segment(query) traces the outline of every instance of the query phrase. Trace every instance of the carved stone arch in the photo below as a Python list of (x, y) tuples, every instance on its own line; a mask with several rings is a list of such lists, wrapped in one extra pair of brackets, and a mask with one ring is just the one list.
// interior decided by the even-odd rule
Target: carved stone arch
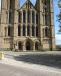
[(47, 27), (45, 27), (45, 37), (49, 37), (49, 28)]
[(26, 50), (33, 50), (33, 41), (30, 39), (26, 39)]

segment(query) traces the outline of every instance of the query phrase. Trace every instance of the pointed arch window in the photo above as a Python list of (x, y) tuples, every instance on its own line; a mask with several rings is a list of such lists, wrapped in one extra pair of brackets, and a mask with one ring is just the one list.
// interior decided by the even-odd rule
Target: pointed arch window
[(14, 0), (10, 0), (10, 10), (14, 9), (15, 7), (15, 1)]
[(18, 20), (20, 24), (22, 20), (22, 13), (21, 12), (17, 13), (19, 14), (18, 17), (19, 15)]
[(30, 26), (28, 24), (27, 29), (27, 36), (30, 36)]
[(25, 24), (26, 20), (26, 12), (27, 11), (23, 10), (23, 21)]
[(32, 36), (35, 36), (34, 32), (35, 28), (32, 24)]
[(36, 27), (36, 34), (37, 38), (39, 34), (39, 30), (37, 25)]
[(36, 24), (38, 24), (38, 14), (36, 14)]
[(12, 32), (11, 34), (12, 30), (12, 27), (8, 26), (8, 36), (12, 36)]
[(35, 16), (35, 13), (36, 12), (32, 11), (32, 23), (36, 23), (34, 22), (35, 20), (34, 21)]
[(21, 32), (19, 31), (21, 31), (21, 27), (22, 26), (18, 25), (18, 36), (21, 36)]
[(27, 16), (27, 20), (29, 24), (30, 22), (30, 10), (28, 10)]
[(23, 25), (23, 36), (26, 36), (26, 27), (27, 26)]
[(49, 28), (47, 26), (45, 29), (45, 37), (49, 37)]
[(13, 24), (14, 22), (14, 13), (11, 11), (9, 11), (9, 17), (8, 18), (9, 24)]

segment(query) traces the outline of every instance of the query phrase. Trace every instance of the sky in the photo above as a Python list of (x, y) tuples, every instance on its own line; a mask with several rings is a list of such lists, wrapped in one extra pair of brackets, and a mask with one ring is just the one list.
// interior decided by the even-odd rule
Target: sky
[[(53, 0), (54, 2), (54, 20), (55, 32), (55, 41), (57, 45), (61, 45), (61, 34), (58, 33), (59, 28), (59, 24), (57, 20), (57, 16), (59, 13), (59, 9), (57, 3), (58, 5), (58, 0)], [(20, 0), (21, 4), (21, 7), (25, 2), (26, 0)], [(32, 3), (35, 4), (36, 0), (31, 0)], [(0, 1), (0, 8), (1, 6), (1, 0)]]
[(54, 19), (55, 31), (55, 35), (56, 41), (55, 39), (56, 43), (56, 44), (61, 45), (61, 33), (58, 33), (59, 28), (58, 25), (59, 27), (59, 22), (57, 20), (57, 16), (59, 13), (59, 9), (57, 3), (58, 5), (58, 0), (54, 0)]

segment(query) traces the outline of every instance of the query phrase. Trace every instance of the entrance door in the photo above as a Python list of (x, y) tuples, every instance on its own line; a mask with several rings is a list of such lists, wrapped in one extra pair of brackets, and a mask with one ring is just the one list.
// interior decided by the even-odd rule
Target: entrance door
[(39, 43), (37, 41), (35, 44), (35, 50), (38, 50), (39, 48)]
[(20, 42), (19, 41), (18, 46), (19, 50), (23, 50), (22, 47), (22, 43)]
[(31, 50), (31, 45), (30, 41), (27, 41), (26, 44), (26, 50)]

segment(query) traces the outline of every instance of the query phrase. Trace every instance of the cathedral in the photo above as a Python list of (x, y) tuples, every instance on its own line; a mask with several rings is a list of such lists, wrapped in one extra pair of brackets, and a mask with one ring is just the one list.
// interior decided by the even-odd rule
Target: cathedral
[(35, 6), (31, 1), (32, 0), (26, 0), (26, 1), (20, 8), (19, 1), (20, 0), (2, 0), (1, 5), (0, 21), (0, 49), (5, 50), (13, 50), (17, 49), (17, 51), (37, 51), (50, 50), (54, 50), (55, 48), (55, 35), (54, 20), (54, 13), (53, 4), (53, 0), (36, 0)]

